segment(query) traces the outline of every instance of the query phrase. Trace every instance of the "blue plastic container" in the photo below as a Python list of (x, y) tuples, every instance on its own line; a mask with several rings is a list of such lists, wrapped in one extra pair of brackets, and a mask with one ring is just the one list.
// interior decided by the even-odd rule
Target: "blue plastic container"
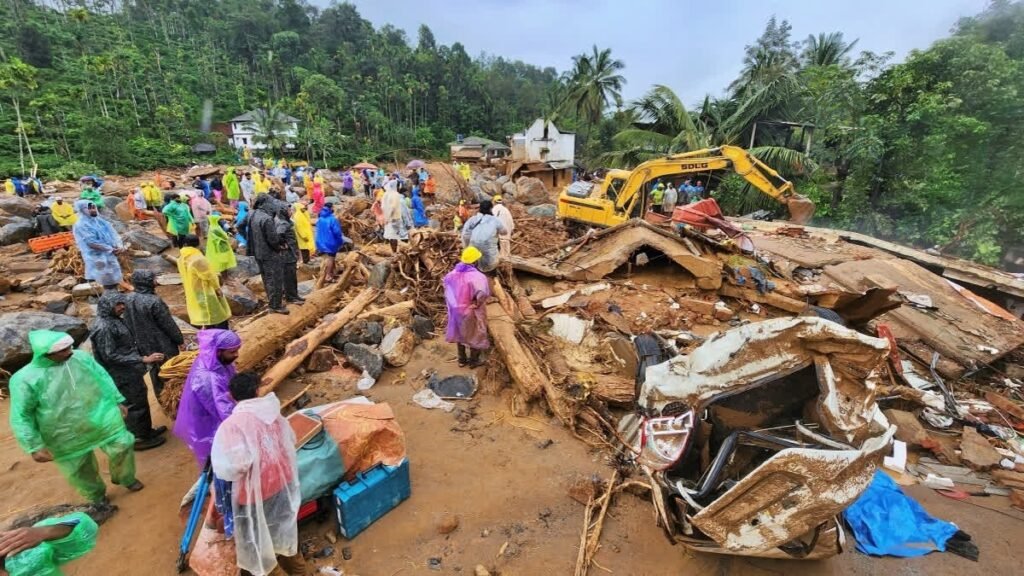
[(350, 482), (343, 482), (333, 491), (339, 534), (351, 540), (375, 521), (396, 507), (410, 496), (411, 490), (408, 458), (396, 467), (380, 465), (358, 475)]

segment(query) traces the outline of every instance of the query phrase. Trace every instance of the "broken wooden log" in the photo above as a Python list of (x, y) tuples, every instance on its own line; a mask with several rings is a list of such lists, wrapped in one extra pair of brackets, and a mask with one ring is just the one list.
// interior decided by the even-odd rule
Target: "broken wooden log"
[(513, 319), (498, 302), (491, 302), (486, 305), (488, 329), (498, 351), (504, 359), (510, 375), (522, 394), (529, 400), (539, 397), (544, 389), (542, 382), (547, 380), (546, 376), (541, 370), (532, 353), (520, 343)]
[(378, 296), (379, 290), (372, 288), (366, 288), (327, 322), (322, 323), (301, 337), (290, 342), (278, 362), (265, 372), (260, 383), (260, 395), (264, 395), (272, 391), (294, 370), (299, 367), (309, 354), (353, 319)]
[(768, 305), (789, 312), (798, 314), (808, 310), (808, 304), (802, 301), (786, 297), (779, 294), (769, 293), (762, 294), (754, 290), (746, 289), (726, 284), (723, 284), (718, 291), (720, 295), (738, 299)]
[(363, 311), (357, 318), (377, 321), (382, 321), (387, 318), (396, 318), (407, 323), (411, 320), (412, 314), (415, 309), (415, 301), (409, 300), (399, 303), (371, 310)]
[(625, 378), (612, 374), (593, 374), (590, 391), (592, 396), (604, 402), (620, 406), (633, 404), (636, 400), (636, 385), (634, 380)]
[(323, 289), (310, 294), (303, 305), (291, 307), (289, 316), (269, 315), (259, 318), (237, 330), (242, 342), (236, 365), (238, 372), (250, 370), (264, 359), (283, 347), (283, 345), (297, 337), (305, 327), (321, 318), (338, 304), (339, 299), (347, 287), (354, 267), (348, 266), (339, 281)]
[(492, 278), (490, 284), (493, 295), (497, 298), (499, 302), (505, 310), (512, 318), (517, 323), (523, 321), (523, 316), (518, 305), (505, 291), (498, 278)]

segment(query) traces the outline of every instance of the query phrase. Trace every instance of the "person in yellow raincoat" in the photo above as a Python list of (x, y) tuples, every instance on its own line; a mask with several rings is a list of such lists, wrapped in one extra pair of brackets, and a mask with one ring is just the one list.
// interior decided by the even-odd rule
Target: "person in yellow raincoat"
[(311, 222), (307, 204), (301, 201), (293, 204), (294, 212), (292, 219), (293, 221), (298, 246), (304, 263), (309, 263), (311, 254), (314, 249), (314, 242), (313, 227)]
[(163, 192), (153, 181), (143, 182), (142, 189), (144, 199), (149, 209), (158, 211), (162, 209), (164, 202)]
[(210, 265), (210, 269), (217, 274), (236, 267), (237, 263), (235, 254), (232, 248), (230, 237), (220, 224), (221, 216), (217, 211), (208, 216), (209, 227), (206, 246), (206, 257)]
[(178, 270), (183, 283), (187, 310), (191, 324), (201, 329), (208, 328), (228, 329), (228, 320), (231, 316), (229, 304), (221, 290), (218, 274), (214, 272), (209, 262), (199, 249), (199, 238), (193, 234), (185, 236), (178, 260)]
[(463, 163), (459, 165), (458, 170), (463, 179), (467, 182), (469, 182), (471, 178), (471, 172), (470, 168), (468, 164)]
[(254, 195), (259, 196), (260, 194), (269, 193), (271, 184), (269, 177), (259, 172), (254, 172), (253, 176), (254, 184)]
[(16, 195), (16, 186), (14, 182), (13, 178), (8, 178), (4, 180), (4, 190), (6, 195), (11, 196)]
[(51, 215), (60, 227), (65, 230), (69, 230), (74, 224), (78, 218), (71, 203), (65, 202), (63, 198), (59, 197), (55, 197), (50, 205)]

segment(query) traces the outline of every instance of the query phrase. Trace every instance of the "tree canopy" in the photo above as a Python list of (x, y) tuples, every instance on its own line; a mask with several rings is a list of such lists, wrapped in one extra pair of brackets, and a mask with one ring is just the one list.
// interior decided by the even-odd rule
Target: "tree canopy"
[[(302, 0), (8, 0), (0, 6), (0, 176), (26, 174), (35, 164), (46, 177), (71, 178), (90, 170), (128, 172), (191, 162), (193, 144), (216, 143), (224, 156), (233, 155), (223, 133), (224, 122), (249, 110), (262, 110), (263, 140), (279, 153), (285, 148), (278, 113), (300, 118), (300, 133), (291, 154), (329, 166), (413, 156), (443, 156), (456, 134), (483, 136), (500, 141), (542, 116), (577, 134), (577, 158), (589, 167), (630, 167), (656, 156), (725, 144), (743, 145), (784, 174), (819, 205), (817, 223), (856, 229), (992, 264), (1020, 249), (1024, 235), (1024, 147), (1017, 135), (1024, 126), (1024, 3), (996, 0), (980, 14), (957, 22), (950, 35), (894, 64), (889, 54), (855, 53), (858, 42), (839, 31), (795, 30), (786, 19), (773, 17), (745, 50), (739, 74), (718, 96), (687, 104), (670, 88), (671, 76), (631, 103), (622, 98), (629, 66), (608, 49), (581, 40), (581, 52), (564, 73), (493, 55), (470, 56), (462, 44), (441, 45), (425, 24), (412, 37), (391, 25), (373, 26), (348, 2), (317, 8)], [(716, 174), (708, 185), (728, 213), (743, 213), (774, 205), (735, 176)]]

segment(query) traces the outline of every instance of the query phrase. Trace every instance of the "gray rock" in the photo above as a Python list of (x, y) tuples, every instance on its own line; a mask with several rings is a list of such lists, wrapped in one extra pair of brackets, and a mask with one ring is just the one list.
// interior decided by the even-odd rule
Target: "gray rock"
[(379, 262), (371, 268), (368, 282), (371, 287), (383, 289), (391, 272), (391, 269), (387, 262)]
[(118, 218), (114, 217), (106, 217), (107, 220), (118, 234), (122, 236), (128, 232), (128, 226)]
[(504, 186), (504, 184), (510, 182), (510, 178), (505, 175), (503, 175), (498, 177), (496, 181), (499, 185)]
[(308, 281), (299, 282), (297, 285), (297, 291), (300, 297), (305, 298), (314, 291), (316, 280), (306, 280)]
[(557, 209), (555, 205), (551, 204), (541, 204), (536, 206), (532, 206), (527, 209), (527, 213), (531, 216), (543, 218), (555, 218), (557, 214)]
[(43, 329), (67, 333), (75, 339), (76, 345), (84, 341), (88, 334), (88, 328), (82, 320), (61, 314), (41, 311), (20, 311), (0, 314), (0, 366), (11, 372), (18, 369), (31, 360), (32, 352), (27, 336), (30, 331)]
[(112, 213), (116, 213), (116, 209), (119, 204), (124, 201), (123, 199), (118, 197), (106, 195), (103, 198), (104, 207)]
[(177, 267), (160, 256), (147, 256), (149, 257), (135, 258), (133, 260), (134, 269), (142, 269), (151, 271), (158, 276), (167, 273), (172, 273), (177, 272)]
[(536, 178), (528, 177), (522, 177), (516, 182), (517, 188), (515, 195), (516, 201), (529, 205), (535, 205), (549, 203), (550, 199), (548, 192), (542, 181)]
[(514, 200), (517, 189), (516, 185), (511, 182), (505, 182), (502, 186), (502, 195), (508, 197), (509, 200)]
[(346, 344), (352, 343), (370, 345), (379, 345), (384, 336), (383, 331), (383, 325), (379, 322), (364, 320), (356, 320), (348, 324), (332, 337), (331, 344), (335, 349), (344, 350)]
[(58, 288), (64, 291), (69, 291), (75, 287), (78, 283), (78, 279), (72, 276), (68, 276), (59, 282), (57, 285)]
[(428, 339), (432, 338), (435, 327), (433, 321), (426, 317), (418, 315), (414, 315), (412, 321), (411, 327), (414, 333), (421, 339)]
[(239, 256), (236, 256), (236, 267), (225, 272), (225, 278), (229, 280), (234, 279), (244, 280), (259, 275), (259, 269), (255, 258), (251, 256)]
[(24, 242), (36, 235), (35, 227), (33, 222), (26, 218), (16, 217), (9, 223), (0, 227), (0, 245), (9, 245)]
[(13, 216), (6, 214), (0, 214), (0, 227), (16, 221), (21, 220), (21, 217)]
[(242, 316), (254, 313), (259, 304), (259, 300), (252, 290), (239, 283), (231, 282), (222, 285), (221, 289), (228, 302), (233, 316)]
[(78, 299), (88, 298), (90, 296), (98, 296), (102, 294), (104, 290), (101, 285), (95, 282), (85, 282), (74, 286), (71, 293), (73, 298)]
[(137, 227), (132, 227), (125, 235), (123, 239), (126, 243), (130, 243), (133, 248), (144, 250), (152, 254), (157, 254), (171, 247), (172, 244), (170, 240), (164, 237), (155, 235)]
[(384, 364), (384, 359), (382, 354), (377, 348), (361, 344), (349, 343), (344, 346), (343, 351), (349, 362), (358, 369), (368, 372), (374, 379), (379, 378), (383, 370)]
[(26, 199), (16, 196), (4, 196), (0, 198), (0, 210), (10, 215), (28, 219), (33, 218), (35, 209), (33, 203)]

